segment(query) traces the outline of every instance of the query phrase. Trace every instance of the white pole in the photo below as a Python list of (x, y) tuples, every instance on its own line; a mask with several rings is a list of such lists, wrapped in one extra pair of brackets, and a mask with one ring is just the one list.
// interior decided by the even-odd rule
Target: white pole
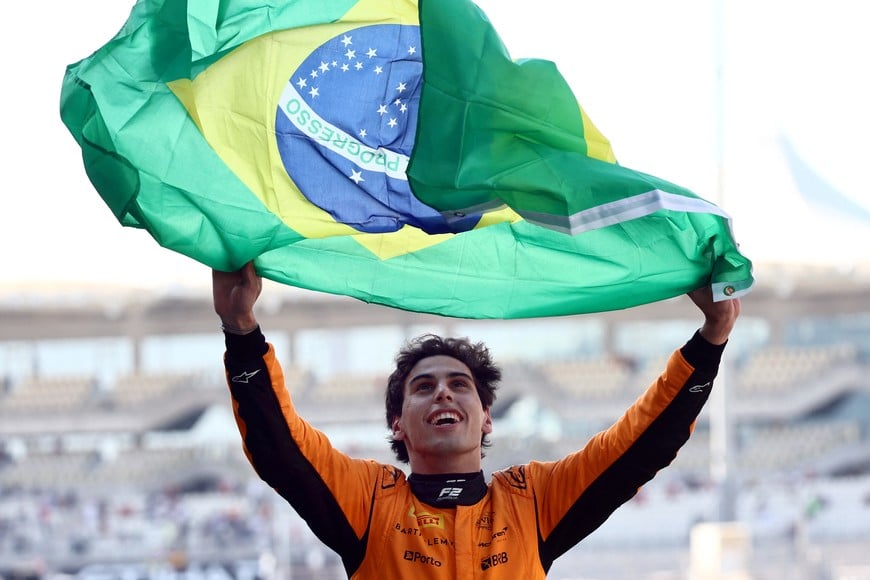
[[(710, 437), (711, 475), (719, 490), (718, 518), (720, 522), (734, 521), (736, 517), (737, 484), (734, 469), (734, 430), (730, 407), (732, 383), (729, 379), (727, 353), (723, 359), (713, 392), (711, 396)], [(725, 123), (725, 23), (724, 0), (713, 0), (714, 51), (715, 81), (715, 129), (717, 164), (717, 204), (724, 208), (725, 188), (725, 160), (726, 146)]]

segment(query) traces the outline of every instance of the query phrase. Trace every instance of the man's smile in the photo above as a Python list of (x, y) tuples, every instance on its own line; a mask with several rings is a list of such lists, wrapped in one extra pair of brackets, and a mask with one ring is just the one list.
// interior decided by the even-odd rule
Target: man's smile
[(462, 419), (461, 415), (456, 411), (452, 410), (439, 410), (428, 417), (427, 421), (429, 424), (439, 426), (456, 424), (460, 422)]

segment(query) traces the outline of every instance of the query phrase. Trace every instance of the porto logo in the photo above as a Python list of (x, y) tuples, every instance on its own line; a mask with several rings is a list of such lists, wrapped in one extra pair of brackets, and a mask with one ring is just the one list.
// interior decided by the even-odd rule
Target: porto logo
[(423, 69), (419, 26), (373, 25), (355, 29), (329, 40), (311, 53), (288, 80), (277, 107), (276, 124), (277, 145), (285, 168), (304, 196), (335, 219), (365, 233), (385, 233), (397, 231), (407, 224), (432, 234), (465, 231), (474, 227), (481, 215), (459, 215), (447, 219), (413, 195), (405, 173), (415, 141)]
[(442, 567), (442, 562), (430, 556), (411, 550), (406, 550), (403, 555), (403, 559), (409, 561), (435, 567)]

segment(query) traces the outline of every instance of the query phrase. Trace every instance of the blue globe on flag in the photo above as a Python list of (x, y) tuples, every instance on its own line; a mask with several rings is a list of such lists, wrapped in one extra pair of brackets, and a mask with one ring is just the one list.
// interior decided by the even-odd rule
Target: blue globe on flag
[(365, 233), (389, 233), (409, 224), (431, 234), (466, 231), (473, 228), (481, 214), (446, 217), (415, 197), (407, 180), (406, 171), (415, 140), (423, 68), (421, 56), (419, 26), (373, 25), (358, 28), (334, 38), (320, 46), (310, 54), (288, 80), (277, 107), (276, 126), (277, 145), (285, 168), (304, 196), (335, 219)]

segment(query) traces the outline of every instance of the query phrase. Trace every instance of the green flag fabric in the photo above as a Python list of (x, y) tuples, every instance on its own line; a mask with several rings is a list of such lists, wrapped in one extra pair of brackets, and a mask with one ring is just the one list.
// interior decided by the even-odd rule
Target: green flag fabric
[(261, 275), (283, 283), (404, 309), (467, 318), (522, 318), (608, 311), (659, 301), (711, 283), (716, 300), (740, 296), (752, 288), (752, 265), (737, 249), (727, 215), (717, 206), (674, 184), (618, 165), (607, 140), (593, 125), (553, 63), (540, 60), (513, 61), (483, 12), (467, 0), (300, 0), (270, 3), (257, 0), (139, 0), (119, 33), (94, 54), (68, 67), (62, 86), (61, 118), (81, 147), (88, 178), (122, 225), (145, 229), (161, 245), (219, 270), (233, 270), (253, 259)]

